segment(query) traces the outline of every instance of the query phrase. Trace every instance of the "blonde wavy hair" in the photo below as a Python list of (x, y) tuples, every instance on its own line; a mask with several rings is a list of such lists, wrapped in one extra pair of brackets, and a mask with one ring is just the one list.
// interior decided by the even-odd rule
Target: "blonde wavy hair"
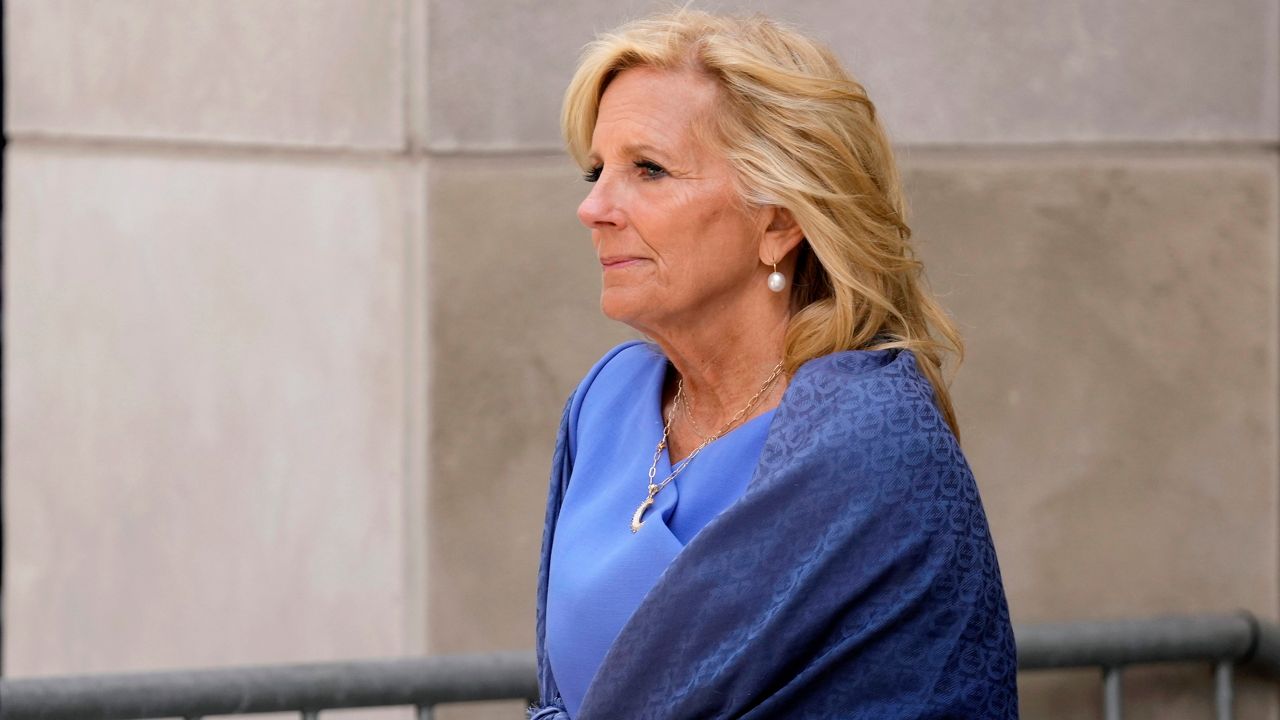
[(962, 360), (963, 345), (956, 328), (924, 284), (922, 265), (911, 246), (904, 198), (891, 146), (863, 86), (844, 70), (829, 48), (763, 15), (727, 16), (680, 8), (624, 24), (586, 45), (564, 99), (561, 122), (570, 155), (586, 171), (600, 100), (612, 78), (632, 67), (698, 72), (717, 82), (719, 111), (711, 114), (707, 136), (731, 160), (742, 202), (788, 208), (803, 230), (791, 294), (792, 314), (785, 337), (784, 368), (789, 375), (809, 359), (844, 350), (898, 348), (912, 351), (933, 387), (937, 405), (956, 436), (960, 432), (941, 364), (948, 354)]

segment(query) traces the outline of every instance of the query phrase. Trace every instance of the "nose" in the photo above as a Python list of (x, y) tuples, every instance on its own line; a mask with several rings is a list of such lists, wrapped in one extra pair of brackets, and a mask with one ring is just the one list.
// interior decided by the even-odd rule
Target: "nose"
[(589, 229), (593, 230), (605, 227), (621, 228), (625, 223), (612, 181), (606, 180), (606, 174), (602, 173), (599, 179), (593, 184), (591, 190), (578, 207), (577, 214), (581, 223)]

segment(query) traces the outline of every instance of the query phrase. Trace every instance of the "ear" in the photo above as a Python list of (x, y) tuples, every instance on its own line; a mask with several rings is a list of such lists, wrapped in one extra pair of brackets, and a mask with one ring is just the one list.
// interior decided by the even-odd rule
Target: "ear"
[(760, 244), (760, 259), (763, 264), (768, 265), (781, 262), (805, 237), (803, 229), (796, 220), (789, 209), (778, 206), (768, 206), (765, 210), (770, 216)]

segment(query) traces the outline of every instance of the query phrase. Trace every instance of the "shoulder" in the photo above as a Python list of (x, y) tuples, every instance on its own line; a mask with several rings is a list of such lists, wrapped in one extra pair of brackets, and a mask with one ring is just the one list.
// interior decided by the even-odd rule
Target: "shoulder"
[(888, 527), (930, 527), (942, 532), (986, 534), (985, 517), (976, 480), (953, 432), (934, 401), (931, 384), (918, 368), (910, 350), (839, 353), (804, 364), (787, 390), (762, 453), (758, 474), (761, 490), (820, 498), (844, 508), (844, 517), (862, 516)]
[(579, 383), (567, 404), (564, 424), (571, 453), (576, 445), (577, 428), (585, 410), (590, 414), (590, 408), (612, 405), (621, 399), (634, 396), (635, 383), (653, 369), (656, 363), (665, 363), (665, 358), (655, 344), (641, 340), (631, 340), (614, 346), (595, 362)]
[(929, 427), (945, 422), (936, 405), (932, 385), (919, 369), (914, 353), (907, 350), (887, 350), (839, 352), (813, 359), (800, 367), (788, 388), (793, 414), (800, 416), (826, 410), (817, 420), (825, 419), (834, 422), (856, 418), (861, 422), (897, 422), (910, 414)]
[(966, 465), (957, 442), (935, 402), (932, 386), (917, 366), (913, 352), (903, 350), (837, 352), (807, 362), (797, 371), (782, 400), (762, 460), (784, 464), (797, 463), (835, 464), (851, 470), (857, 468), (864, 472), (901, 472), (927, 464), (953, 467)]
[(580, 405), (590, 393), (601, 394), (602, 389), (619, 386), (623, 387), (636, 376), (652, 368), (655, 363), (666, 360), (654, 344), (641, 340), (631, 340), (613, 347), (597, 360), (579, 383), (573, 395), (573, 401)]

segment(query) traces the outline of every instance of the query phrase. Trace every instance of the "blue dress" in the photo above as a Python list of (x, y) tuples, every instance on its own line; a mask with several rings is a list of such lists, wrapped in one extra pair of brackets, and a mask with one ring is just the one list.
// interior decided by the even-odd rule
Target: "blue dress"
[[(708, 523), (743, 494), (757, 465), (774, 411), (759, 414), (704, 448), (679, 476), (658, 493), (638, 534), (630, 531), (630, 517), (646, 496), (647, 476), (656, 445), (662, 434), (661, 393), (669, 362), (656, 346), (641, 341), (620, 345), (599, 361), (574, 394), (581, 403), (570, 431), (576, 457), (552, 549), (546, 614), (547, 650), (567, 711), (575, 717), (590, 683), (611, 645), (639, 604), (680, 550)], [(670, 459), (665, 449), (657, 462), (656, 480), (660, 482), (671, 473)]]

